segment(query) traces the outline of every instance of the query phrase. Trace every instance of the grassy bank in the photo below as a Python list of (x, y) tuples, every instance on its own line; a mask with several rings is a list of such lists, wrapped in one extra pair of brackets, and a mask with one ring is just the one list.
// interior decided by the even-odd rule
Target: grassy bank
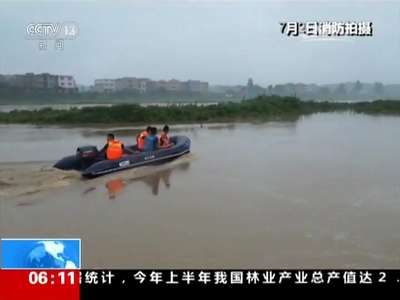
[(207, 106), (199, 106), (191, 105), (181, 106), (175, 105), (164, 107), (155, 106), (143, 107), (135, 104), (117, 105), (110, 107), (90, 107), (81, 109), (55, 110), (49, 108), (33, 111), (14, 111), (6, 113), (0, 113), (0, 123), (60, 124), (120, 124), (124, 123), (135, 124), (166, 123), (176, 124), (181, 123), (208, 122), (221, 122), (280, 119), (292, 119), (304, 115), (320, 112), (353, 111), (358, 113), (400, 115), (400, 101), (379, 100), (373, 102), (351, 103), (316, 102), (304, 102), (295, 97), (262, 96), (251, 100), (243, 101), (239, 103), (224, 103)]

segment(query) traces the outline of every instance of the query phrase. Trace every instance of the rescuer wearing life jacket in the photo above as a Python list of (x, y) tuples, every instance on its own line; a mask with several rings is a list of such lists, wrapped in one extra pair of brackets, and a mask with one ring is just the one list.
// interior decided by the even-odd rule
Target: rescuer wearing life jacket
[(150, 134), (145, 138), (144, 149), (143, 151), (153, 151), (157, 150), (159, 146), (157, 134), (157, 128), (155, 127), (151, 127), (150, 132)]
[(172, 146), (174, 144), (172, 144), (168, 135), (169, 131), (169, 126), (167, 125), (166, 124), (163, 128), (162, 132), (159, 138), (159, 147), (162, 148), (168, 148)]
[(121, 158), (124, 153), (124, 146), (120, 141), (116, 140), (114, 134), (110, 133), (107, 136), (107, 144), (102, 148), (101, 152), (105, 154), (107, 159), (110, 160), (117, 160)]
[(137, 144), (137, 148), (139, 151), (143, 151), (144, 150), (144, 146), (146, 137), (150, 134), (151, 128), (151, 126), (148, 126), (146, 130), (141, 132), (137, 137), (136, 140)]

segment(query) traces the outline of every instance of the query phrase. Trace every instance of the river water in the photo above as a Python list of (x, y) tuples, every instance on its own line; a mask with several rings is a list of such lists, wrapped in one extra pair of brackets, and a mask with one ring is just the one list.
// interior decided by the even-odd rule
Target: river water
[(134, 130), (129, 128), (73, 128), (0, 125), (0, 235), (4, 237), (82, 237), (82, 258), (84, 267), (113, 268), (348, 268), (352, 267), (367, 268), (400, 267), (400, 138), (400, 117), (376, 117), (346, 113), (313, 114), (292, 122), (271, 122), (259, 124), (215, 124), (172, 127), (172, 132), (188, 135), (192, 140), (192, 153), (165, 165), (144, 167), (90, 180), (82, 180), (75, 172), (62, 172), (50, 168), (54, 161), (73, 152), (76, 146), (84, 144), (103, 145), (107, 131), (113, 131), (127, 144), (134, 139)]

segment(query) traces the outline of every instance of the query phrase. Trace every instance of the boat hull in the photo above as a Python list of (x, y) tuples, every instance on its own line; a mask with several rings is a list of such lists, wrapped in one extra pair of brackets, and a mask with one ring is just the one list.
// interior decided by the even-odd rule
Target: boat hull
[(188, 137), (182, 136), (173, 136), (170, 141), (174, 143), (172, 147), (149, 152), (140, 152), (136, 151), (136, 145), (126, 147), (128, 151), (134, 152), (131, 154), (126, 154), (119, 160), (106, 160), (103, 153), (91, 161), (82, 161), (78, 155), (69, 156), (62, 159), (55, 164), (53, 167), (64, 170), (76, 170), (81, 172), (82, 176), (90, 178), (137, 167), (154, 164), (162, 163), (181, 156), (189, 152), (190, 152), (191, 141)]

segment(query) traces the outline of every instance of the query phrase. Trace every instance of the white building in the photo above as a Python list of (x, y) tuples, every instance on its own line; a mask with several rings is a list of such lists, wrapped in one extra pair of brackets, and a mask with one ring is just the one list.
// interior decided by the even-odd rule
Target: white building
[(208, 92), (208, 82), (204, 82), (197, 80), (188, 80), (187, 83), (187, 88), (189, 92), (201, 93), (204, 94)]
[(58, 75), (58, 88), (67, 91), (76, 91), (78, 88), (73, 76), (63, 75)]
[(104, 93), (111, 93), (116, 91), (116, 83), (114, 79), (96, 79), (94, 83), (94, 90), (95, 92)]
[(139, 79), (139, 91), (142, 95), (143, 94), (147, 92), (147, 88), (148, 82), (151, 80), (147, 79)]
[(147, 91), (147, 83), (150, 79), (145, 78), (125, 77), (123, 78), (119, 78), (115, 80), (116, 90), (117, 91), (138, 91), (143, 94)]

